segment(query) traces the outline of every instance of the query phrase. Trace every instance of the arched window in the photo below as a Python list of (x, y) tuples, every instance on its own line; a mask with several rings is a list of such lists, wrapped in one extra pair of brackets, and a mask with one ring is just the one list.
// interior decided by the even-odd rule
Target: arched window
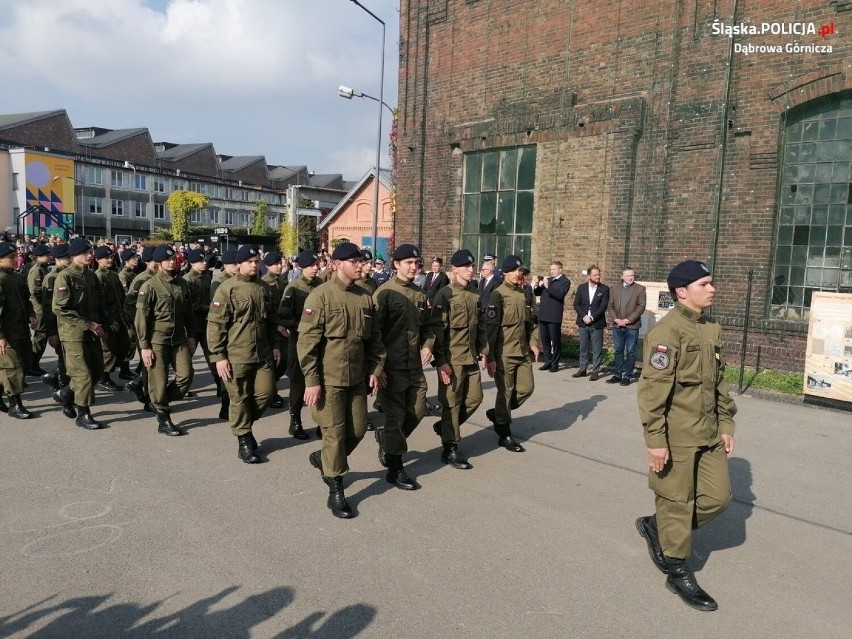
[(845, 91), (798, 106), (788, 114), (784, 131), (779, 223), (773, 267), (773, 283), (771, 297), (771, 316), (784, 319), (807, 320), (813, 291), (835, 291), (852, 292), (852, 91)]

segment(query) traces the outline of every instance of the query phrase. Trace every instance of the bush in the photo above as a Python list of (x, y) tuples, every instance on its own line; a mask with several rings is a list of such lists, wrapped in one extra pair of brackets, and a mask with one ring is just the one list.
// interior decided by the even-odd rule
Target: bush
[[(804, 373), (783, 372), (772, 370), (762, 370), (758, 371), (750, 367), (745, 367), (743, 381), (743, 391), (751, 388), (777, 391), (782, 393), (794, 395), (803, 395)], [(727, 366), (725, 372), (725, 378), (733, 387), (738, 388), (740, 370), (739, 366)]]

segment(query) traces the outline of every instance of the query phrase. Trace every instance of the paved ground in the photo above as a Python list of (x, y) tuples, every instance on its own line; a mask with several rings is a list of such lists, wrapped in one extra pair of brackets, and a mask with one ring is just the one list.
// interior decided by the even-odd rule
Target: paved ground
[[(352, 457), (347, 493), (360, 515), (351, 521), (334, 520), (325, 506), (326, 489), (306, 459), (318, 441), (298, 442), (287, 436), (285, 413), (275, 411), (261, 421), (256, 431), (270, 462), (252, 467), (237, 461), (235, 440), (217, 419), (209, 374), (199, 374), (200, 398), (182, 403), (176, 418), (190, 433), (181, 439), (158, 435), (152, 417), (138, 413), (128, 393), (96, 407), (96, 416), (112, 424), (108, 431), (88, 432), (73, 426), (35, 384), (26, 398), (41, 418), (22, 423), (0, 415), (0, 636), (31, 637), (407, 637), (523, 638), (540, 637), (849, 637), (852, 612), (852, 414), (740, 397), (738, 447), (731, 463), (736, 503), (718, 520), (697, 535), (695, 565), (700, 583), (720, 602), (718, 613), (693, 612), (667, 591), (632, 523), (652, 505), (635, 402), (636, 389), (570, 379), (570, 371), (537, 374), (537, 393), (517, 415), (515, 431), (529, 451), (519, 455), (495, 448), (496, 436), (486, 428), (483, 406), (464, 431), (463, 448), (476, 468), (460, 472), (441, 465), (429, 417), (412, 436), (408, 467), (424, 488), (409, 494), (386, 485), (370, 433)], [(486, 403), (494, 399), (493, 383), (487, 382)]]

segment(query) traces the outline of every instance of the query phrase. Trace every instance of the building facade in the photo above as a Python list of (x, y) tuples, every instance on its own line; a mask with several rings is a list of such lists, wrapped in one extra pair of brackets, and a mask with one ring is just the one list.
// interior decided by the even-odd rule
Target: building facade
[(799, 371), (804, 355), (810, 297), (817, 290), (852, 291), (852, 2), (844, 0), (802, 2), (790, 0), (657, 2), (582, 0), (401, 0), (401, 23), (396, 237), (421, 242), (426, 253), (448, 254), (462, 245), (477, 252), (518, 253), (540, 274), (554, 258), (562, 261), (575, 282), (589, 264), (600, 264), (607, 282), (616, 283), (623, 266), (633, 266), (642, 280), (661, 281), (673, 264), (688, 258), (707, 261), (719, 285), (712, 315), (723, 324), (730, 356), (738, 357), (752, 271), (748, 363)]

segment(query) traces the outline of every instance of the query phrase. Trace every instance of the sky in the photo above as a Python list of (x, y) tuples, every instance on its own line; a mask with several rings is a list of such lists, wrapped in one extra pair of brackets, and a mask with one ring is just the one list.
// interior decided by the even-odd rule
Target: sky
[[(336, 94), (339, 84), (379, 97), (382, 25), (350, 0), (0, 0), (0, 114), (66, 109), (73, 127), (148, 128), (154, 142), (192, 143), (211, 142), (219, 155), (263, 155), (272, 165), (304, 165), (317, 173), (341, 173), (346, 180), (357, 180), (375, 163), (379, 104), (369, 99), (343, 99)], [(386, 23), (384, 101), (393, 108), (397, 102), (399, 20), (398, 0), (359, 0)], [(391, 122), (389, 110), (382, 108), (382, 167), (389, 166), (387, 146)]]

